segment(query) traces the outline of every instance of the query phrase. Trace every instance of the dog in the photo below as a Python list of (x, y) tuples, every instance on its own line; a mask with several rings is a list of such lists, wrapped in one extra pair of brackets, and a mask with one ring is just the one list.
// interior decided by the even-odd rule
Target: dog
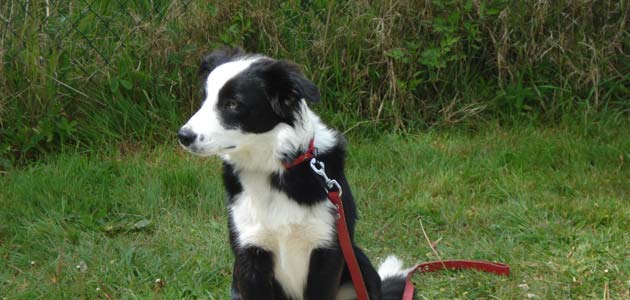
[[(227, 197), (229, 240), (235, 258), (230, 299), (271, 299), (348, 300), (357, 298), (338, 240), (335, 226), (337, 214), (327, 195), (322, 180), (312, 171), (309, 162), (293, 161), (314, 147), (317, 160), (325, 163), (326, 175), (337, 180), (342, 190), (342, 201), (351, 238), (353, 240), (357, 212), (350, 187), (344, 173), (346, 143), (340, 133), (327, 127), (307, 104), (321, 101), (318, 87), (302, 73), (300, 67), (290, 61), (274, 59), (266, 56), (246, 53), (241, 49), (223, 48), (207, 54), (201, 62), (198, 73), (203, 101), (202, 106), (177, 133), (179, 142), (188, 152), (200, 156), (218, 155), (223, 161), (223, 179)], [(401, 300), (408, 271), (403, 269), (401, 261), (393, 256), (388, 257), (377, 272), (366, 255), (353, 241), (353, 245), (370, 300)]]

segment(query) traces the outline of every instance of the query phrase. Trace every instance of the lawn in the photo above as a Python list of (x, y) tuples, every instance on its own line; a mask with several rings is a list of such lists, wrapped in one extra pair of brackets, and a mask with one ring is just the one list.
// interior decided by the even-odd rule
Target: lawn
[[(513, 275), (501, 277), (468, 271), (435, 273), (415, 276), (421, 299), (630, 299), (630, 131), (622, 127), (596, 130), (527, 128), (503, 129), (496, 126), (488, 126), (473, 133), (461, 131), (434, 131), (405, 135), (388, 134), (377, 138), (351, 137), (347, 170), (360, 211), (357, 239), (375, 263), (392, 253), (401, 256), (408, 264), (437, 259), (423, 236), (420, 220), (442, 258), (456, 258), (494, 260), (509, 263)], [(61, 154), (49, 156), (26, 167), (10, 169), (0, 177), (0, 299), (228, 299), (232, 258), (228, 245), (224, 201), (218, 160), (191, 157), (170, 143), (152, 148), (135, 145), (111, 146), (95, 152), (85, 153), (67, 149)]]

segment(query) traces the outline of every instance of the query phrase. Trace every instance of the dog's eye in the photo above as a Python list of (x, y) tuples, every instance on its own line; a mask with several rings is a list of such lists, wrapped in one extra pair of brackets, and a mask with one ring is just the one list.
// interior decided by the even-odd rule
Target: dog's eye
[(227, 109), (231, 110), (235, 110), (237, 109), (239, 105), (237, 101), (232, 99), (231, 99), (227, 101), (226, 102), (224, 106)]

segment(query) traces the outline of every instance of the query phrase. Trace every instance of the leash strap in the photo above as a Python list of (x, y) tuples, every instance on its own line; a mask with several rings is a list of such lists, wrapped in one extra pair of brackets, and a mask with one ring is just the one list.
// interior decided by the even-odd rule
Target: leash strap
[(504, 264), (485, 261), (465, 260), (444, 260), (442, 261), (435, 261), (422, 263), (413, 267), (407, 276), (402, 300), (412, 300), (414, 287), (411, 278), (416, 272), (421, 273), (433, 272), (445, 269), (452, 270), (472, 269), (474, 270), (492, 273), (499, 275), (508, 276), (510, 273), (510, 269), (508, 265)]
[(364, 280), (356, 258), (349, 231), (347, 226), (345, 212), (342, 200), (342, 189), (340, 185), (336, 180), (328, 178), (325, 169), (325, 164), (313, 157), (310, 162), (311, 169), (324, 180), (328, 199), (335, 206), (337, 214), (336, 226), (338, 238), (344, 259), (350, 273), (354, 288), (357, 295), (357, 300), (369, 300), (368, 295)]
[(282, 163), (285, 168), (285, 169), (289, 169), (298, 165), (304, 162), (313, 158), (314, 158), (314, 139), (310, 139), (309, 146), (306, 152), (303, 154), (294, 159), (292, 162), (288, 163)]
[[(340, 184), (336, 180), (328, 178), (325, 172), (325, 167), (324, 163), (316, 159), (314, 153), (314, 139), (311, 138), (307, 152), (299, 156), (290, 163), (283, 163), (285, 168), (289, 169), (302, 163), (305, 161), (310, 160), (311, 169), (325, 181), (325, 187), (329, 201), (335, 206), (337, 214), (336, 226), (338, 238), (344, 259), (348, 267), (357, 296), (357, 300), (369, 300), (367, 290), (354, 251), (346, 221), (346, 218), (341, 197), (342, 191)], [(405, 281), (405, 287), (402, 300), (412, 300), (414, 288), (411, 278), (415, 273), (424, 273), (437, 271), (445, 269), (454, 270), (470, 269), (492, 273), (506, 276), (510, 274), (509, 266), (501, 263), (496, 263), (484, 261), (464, 260), (445, 260), (440, 261), (426, 262), (414, 266), (408, 274)]]
[(348, 267), (357, 296), (357, 300), (368, 300), (368, 293), (354, 251), (346, 221), (345, 210), (344, 210), (341, 196), (342, 194), (342, 189), (340, 185), (336, 180), (328, 178), (325, 172), (325, 166), (322, 161), (318, 161), (315, 157), (314, 139), (310, 139), (308, 150), (303, 154), (297, 157), (292, 161), (288, 163), (282, 163), (286, 170), (298, 165), (310, 159), (311, 169), (324, 180), (328, 199), (335, 206), (337, 215), (336, 226), (338, 239), (345, 262)]
[(343, 255), (346, 263), (350, 272), (351, 277), (357, 296), (357, 300), (368, 300), (368, 295), (362, 275), (355, 255), (346, 221), (345, 214), (339, 191), (328, 191), (328, 199), (336, 206), (337, 214), (337, 219), (336, 223), (337, 233)]

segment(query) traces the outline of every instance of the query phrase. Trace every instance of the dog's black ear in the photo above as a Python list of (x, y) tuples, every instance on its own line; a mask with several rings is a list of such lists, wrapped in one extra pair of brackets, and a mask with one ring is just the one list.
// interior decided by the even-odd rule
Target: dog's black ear
[(310, 102), (320, 102), (320, 92), (317, 86), (311, 81), (305, 77), (299, 67), (295, 64), (291, 62), (282, 60), (277, 60), (264, 64), (262, 73), (269, 99), (272, 107), (277, 114), (284, 117), (289, 116), (299, 104), (302, 98)]
[(245, 55), (245, 51), (239, 47), (232, 48), (224, 47), (213, 51), (205, 55), (202, 60), (199, 67), (198, 74), (203, 81), (210, 72), (211, 72), (218, 66), (231, 60), (236, 57)]
[(198, 78), (202, 92), (204, 92), (204, 83), (208, 76), (214, 69), (220, 65), (228, 62), (232, 60), (236, 57), (242, 56), (246, 54), (244, 50), (240, 47), (232, 48), (224, 47), (213, 51), (205, 55), (202, 60), (199, 67), (198, 72)]

